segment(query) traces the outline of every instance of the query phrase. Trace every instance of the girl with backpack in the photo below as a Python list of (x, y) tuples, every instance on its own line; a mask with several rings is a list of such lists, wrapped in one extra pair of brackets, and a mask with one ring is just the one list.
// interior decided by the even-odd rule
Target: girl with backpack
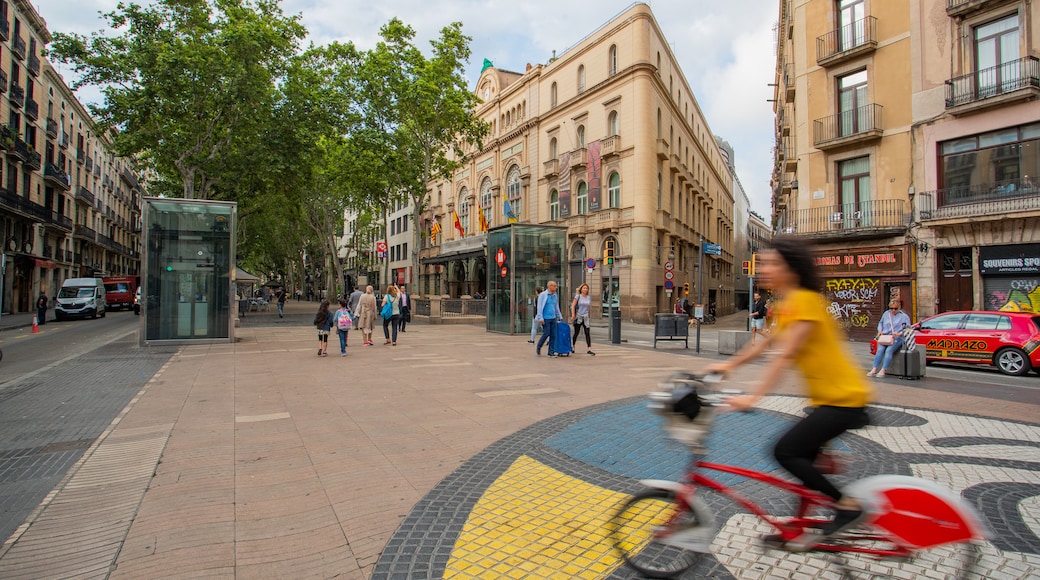
[(328, 312), (329, 302), (323, 299), (320, 304), (319, 309), (315, 316), (313, 323), (317, 327), (319, 341), (318, 356), (327, 356), (327, 343), (332, 321), (332, 315)]
[(332, 325), (337, 329), (341, 352), (341, 356), (346, 356), (346, 351), (348, 334), (353, 325), (352, 315), (348, 307), (348, 301), (344, 299), (339, 300), (340, 308), (334, 313)]

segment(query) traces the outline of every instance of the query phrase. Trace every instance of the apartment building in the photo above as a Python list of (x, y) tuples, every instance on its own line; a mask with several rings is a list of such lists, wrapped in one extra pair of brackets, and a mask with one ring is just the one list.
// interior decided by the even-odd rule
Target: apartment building
[(911, 3), (915, 71), (913, 85), (914, 180), (917, 214), (913, 235), (918, 252), (918, 315), (923, 316), (948, 310), (975, 309), (1040, 312), (1040, 99), (1040, 50), (1040, 6), (1024, 0), (922, 0)]
[(0, 148), (5, 156), (0, 166), (0, 217), (7, 268), (2, 287), (3, 313), (30, 311), (40, 291), (53, 298), (65, 277), (138, 274), (140, 266), (140, 213), (142, 188), (129, 164), (110, 153), (110, 136), (98, 133), (91, 118), (59, 74), (40, 53), (52, 38), (45, 22), (27, 0), (0, 0), (0, 114), (8, 120), (0, 129)]
[[(624, 321), (651, 322), (656, 312), (670, 312), (669, 283), (679, 290), (688, 282), (697, 296), (699, 253), (707, 243), (721, 245), (721, 256), (704, 256), (702, 299), (724, 314), (734, 311), (734, 205), (732, 172), (664, 36), (647, 5), (637, 3), (546, 64), (530, 65), (521, 73), (489, 66), (481, 73), (475, 89), (483, 102), (475, 111), (492, 129), (481, 150), (468, 153), (464, 166), (450, 179), (430, 183), (431, 204), (424, 227), (418, 291), (425, 295), (438, 288), (484, 291), (482, 273), (487, 271), (483, 229), (513, 221), (567, 227), (567, 279), (560, 282), (566, 295), (585, 281), (601, 302), (594, 315), (606, 314), (609, 300), (618, 299)], [(612, 289), (601, 259), (608, 244), (617, 254)], [(591, 274), (585, 265), (590, 257), (598, 262)]]

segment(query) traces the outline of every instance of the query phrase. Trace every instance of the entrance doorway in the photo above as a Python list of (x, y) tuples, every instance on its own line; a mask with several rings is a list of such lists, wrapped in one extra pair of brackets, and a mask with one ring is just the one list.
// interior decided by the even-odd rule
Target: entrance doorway
[(944, 250), (938, 253), (939, 268), (940, 272), (938, 313), (955, 310), (973, 310), (973, 293), (972, 289), (973, 271), (973, 259), (971, 247), (958, 249)]

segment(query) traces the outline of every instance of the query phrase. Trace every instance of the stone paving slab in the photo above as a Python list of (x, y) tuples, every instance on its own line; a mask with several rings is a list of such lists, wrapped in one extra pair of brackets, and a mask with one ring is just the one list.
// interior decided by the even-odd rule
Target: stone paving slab
[[(182, 347), (155, 376), (42, 507), (24, 530), (8, 541), (0, 560), (0, 577), (8, 577), (32, 560), (34, 577), (68, 576), (63, 559), (43, 550), (47, 540), (60, 549), (63, 543), (42, 533), (58, 520), (58, 506), (77, 505), (61, 496), (75, 492), (73, 480), (103, 484), (105, 477), (94, 478), (106, 452), (118, 459), (130, 441), (144, 436), (141, 449), (123, 453), (118, 471), (151, 468), (155, 473), (140, 484), (131, 517), (121, 519), (124, 537), (116, 554), (106, 545), (91, 546), (89, 557), (69, 543), (65, 549), (99, 577), (371, 577), (382, 555), (405, 549), (394, 541), (403, 526), (417, 525), (427, 535), (456, 538), (466, 520), (425, 517), (424, 507), (440, 501), (430, 492), (447, 484), (474, 506), (488, 487), (469, 467), (485, 458), (493, 446), (517, 454), (531, 451), (538, 462), (562, 466), (564, 454), (515, 436), (542, 421), (627, 400), (637, 401), (673, 368), (689, 369), (709, 361), (666, 351), (596, 344), (597, 356), (575, 355), (561, 360), (535, 356), (525, 337), (488, 334), (478, 327), (410, 325), (395, 346), (361, 347), (358, 333), (352, 333), (348, 356), (317, 357), (314, 331), (303, 323), (282, 322), (266, 316), (264, 323), (237, 329), (237, 344)], [(1025, 409), (968, 395), (947, 395), (927, 401), (936, 409), (994, 416), (994, 430), (1006, 419), (1040, 416), (1035, 405)], [(891, 405), (921, 403), (922, 389), (880, 382), (879, 395)], [(426, 557), (446, 566), (453, 550), (433, 549)], [(631, 489), (632, 479), (613, 474), (607, 479), (622, 490)], [(565, 472), (583, 482), (603, 471), (573, 473), (573, 465)], [(148, 445), (144, 433), (164, 433), (162, 444)], [(754, 378), (755, 368), (735, 376), (735, 385)], [(780, 394), (797, 394), (794, 382), (785, 380)], [(948, 435), (965, 434), (951, 422)], [(510, 466), (498, 460), (499, 475)]]

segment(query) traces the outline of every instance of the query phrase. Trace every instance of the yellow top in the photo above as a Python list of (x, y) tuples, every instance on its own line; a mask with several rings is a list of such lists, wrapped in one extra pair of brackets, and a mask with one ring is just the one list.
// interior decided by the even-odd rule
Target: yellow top
[(816, 292), (804, 289), (797, 289), (789, 293), (777, 306), (777, 331), (781, 332), (796, 321), (809, 321), (813, 323), (813, 328), (796, 357), (796, 362), (806, 381), (812, 406), (864, 407), (872, 400), (872, 390), (863, 378), (861, 370), (851, 359), (844, 347), (847, 339), (828, 310), (823, 296)]

